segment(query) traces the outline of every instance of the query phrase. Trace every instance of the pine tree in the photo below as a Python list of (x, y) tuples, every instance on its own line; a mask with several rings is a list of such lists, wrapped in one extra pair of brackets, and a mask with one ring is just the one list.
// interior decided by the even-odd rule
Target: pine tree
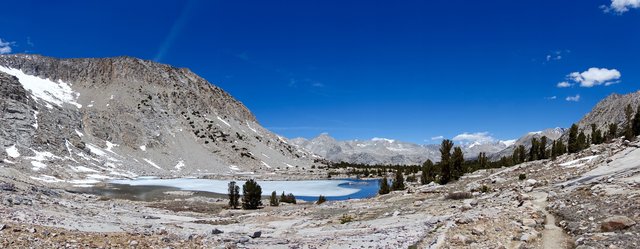
[(279, 206), (279, 201), (277, 197), (276, 191), (273, 191), (270, 197), (270, 206)]
[(237, 186), (235, 181), (231, 181), (228, 185), (228, 191), (229, 203), (229, 207), (234, 209), (238, 208), (239, 204), (239, 186)]
[(392, 191), (403, 190), (405, 189), (404, 178), (402, 170), (398, 169), (396, 172), (395, 177), (392, 183), (391, 188)]
[(547, 149), (546, 151), (547, 143), (547, 138), (548, 137), (544, 136), (543, 137), (542, 136), (538, 145), (538, 159), (547, 159)]
[(640, 135), (640, 105), (639, 105), (634, 116), (632, 123), (632, 127), (634, 136), (636, 136)]
[(578, 126), (575, 124), (573, 124), (570, 129), (568, 141), (568, 150), (570, 154), (575, 153), (579, 151), (580, 149), (578, 143)]
[(427, 160), (423, 165), (422, 170), (421, 180), (421, 184), (427, 184), (431, 182), (435, 181), (435, 178), (437, 170), (435, 166), (431, 160)]
[(631, 105), (629, 104), (628, 104), (625, 109), (626, 124), (625, 131), (625, 139), (629, 140), (633, 140), (634, 135), (633, 126), (633, 109)]
[(578, 151), (580, 151), (586, 148), (588, 148), (588, 143), (587, 145), (586, 137), (583, 131), (582, 130), (579, 134), (577, 139)]
[(242, 205), (243, 209), (256, 209), (262, 205), (261, 199), (262, 195), (262, 188), (255, 180), (251, 179), (243, 184), (243, 190)]
[(325, 202), (326, 202), (326, 197), (322, 195), (321, 194), (318, 198), (318, 200), (316, 202), (317, 205), (319, 205)]
[(442, 141), (440, 151), (441, 155), (440, 168), (441, 166), (440, 182), (441, 184), (445, 184), (449, 182), (452, 178), (452, 174), (451, 155), (451, 150), (453, 146), (453, 142), (450, 140), (446, 139)]
[(489, 162), (485, 152), (480, 152), (478, 156), (478, 165), (479, 169), (484, 169), (488, 168)]
[(533, 137), (531, 141), (531, 146), (529, 154), (529, 161), (534, 161), (538, 159), (539, 145), (537, 138)]
[(591, 134), (592, 140), (592, 144), (601, 144), (603, 141), (602, 133), (599, 128), (598, 130), (596, 124), (592, 124), (591, 126), (592, 130), (592, 136)]
[(380, 181), (380, 188), (378, 192), (381, 195), (388, 194), (390, 192), (390, 188), (389, 186), (387, 177), (385, 175)]
[(611, 123), (613, 124), (609, 124), (608, 137), (609, 140), (617, 137), (617, 133), (618, 127), (617, 123)]
[(465, 171), (463, 166), (464, 160), (464, 158), (462, 150), (460, 147), (455, 147), (452, 156), (452, 168), (454, 173), (453, 174), (453, 179), (457, 180), (462, 176), (464, 175)]

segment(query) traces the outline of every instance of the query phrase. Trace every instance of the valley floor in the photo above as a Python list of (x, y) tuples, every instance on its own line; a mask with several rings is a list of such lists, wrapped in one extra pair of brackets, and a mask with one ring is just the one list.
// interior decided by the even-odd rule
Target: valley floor
[[(465, 175), (460, 181), (444, 186), (432, 184), (423, 186), (409, 185), (408, 191), (399, 191), (369, 199), (329, 202), (319, 205), (308, 203), (270, 207), (255, 211), (229, 210), (225, 208), (226, 200), (192, 195), (183, 191), (168, 192), (166, 200), (155, 202), (138, 202), (70, 192), (39, 185), (26, 176), (7, 168), (0, 168), (0, 248), (110, 248), (114, 247), (163, 248), (479, 248), (638, 248), (640, 241), (640, 208), (640, 151), (638, 143), (626, 144), (620, 140), (610, 144), (598, 145), (577, 154), (563, 156), (554, 161), (548, 160), (535, 161), (508, 168), (478, 171)], [(447, 199), (448, 194), (456, 191), (473, 192), (472, 198), (460, 200)], [(526, 174), (526, 180), (519, 180), (519, 174)], [(486, 185), (485, 192), (476, 191)]]

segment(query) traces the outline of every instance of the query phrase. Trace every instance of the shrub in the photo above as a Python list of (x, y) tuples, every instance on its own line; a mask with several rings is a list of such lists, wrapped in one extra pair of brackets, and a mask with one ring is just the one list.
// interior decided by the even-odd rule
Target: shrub
[(521, 180), (521, 181), (526, 179), (526, 174), (522, 173), (520, 174), (519, 175), (519, 180)]
[(296, 204), (296, 200), (295, 196), (291, 193), (290, 193), (287, 195), (285, 195), (285, 192), (283, 192), (280, 198), (280, 202), (292, 204)]
[(273, 191), (270, 198), (270, 206), (279, 206), (279, 201), (277, 197), (277, 195), (275, 191)]
[(491, 188), (486, 185), (482, 185), (482, 187), (480, 187), (479, 191), (483, 193), (486, 193), (491, 192)]
[(417, 180), (416, 176), (414, 175), (416, 174), (411, 174), (413, 175), (407, 176), (406, 181), (409, 182), (416, 182)]
[(261, 199), (262, 195), (262, 190), (260, 186), (255, 180), (252, 179), (248, 181), (243, 185), (243, 190), (242, 205), (243, 209), (256, 209), (262, 205)]
[(318, 200), (316, 202), (317, 205), (319, 205), (325, 202), (326, 202), (326, 197), (322, 195), (321, 194), (318, 198)]
[(472, 198), (472, 194), (469, 192), (451, 192), (453, 193), (449, 193), (446, 198), (448, 199), (457, 200), (467, 199)]
[(355, 219), (353, 217), (347, 214), (344, 214), (340, 219), (340, 223), (343, 224), (350, 222), (351, 222)]

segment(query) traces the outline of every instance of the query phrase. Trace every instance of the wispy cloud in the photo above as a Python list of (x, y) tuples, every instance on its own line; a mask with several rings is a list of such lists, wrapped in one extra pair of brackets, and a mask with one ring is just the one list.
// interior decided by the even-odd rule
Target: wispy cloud
[(570, 53), (572, 51), (568, 50), (555, 50), (557, 51), (553, 51), (548, 54), (547, 54), (545, 58), (546, 62), (557, 61), (562, 60), (565, 56), (565, 55)]
[(566, 101), (573, 102), (579, 102), (581, 97), (580, 94), (578, 94), (574, 96), (569, 96), (565, 98)]
[(557, 85), (558, 88), (564, 88), (571, 87), (572, 85), (572, 84), (566, 81), (562, 81), (564, 82), (559, 82)]
[(12, 47), (15, 43), (13, 42), (3, 41), (1, 37), (0, 40), (0, 54), (7, 54), (12, 52)]
[(445, 137), (441, 135), (439, 136), (431, 137), (432, 142), (433, 141), (438, 140), (443, 140), (444, 138)]
[(545, 99), (549, 100), (553, 100), (557, 99), (557, 96), (551, 96), (549, 97), (545, 97)]
[(605, 5), (600, 6), (603, 11), (607, 13), (611, 12), (615, 12), (617, 14), (622, 14), (630, 10), (631, 9), (640, 8), (640, 0), (611, 0), (611, 4), (609, 6)]
[(175, 40), (183, 28), (186, 24), (191, 13), (195, 5), (196, 0), (189, 0), (185, 5), (180, 13), (180, 14), (173, 24), (168, 34), (164, 40), (155, 56), (154, 61), (159, 61), (163, 60), (166, 54), (173, 45)]

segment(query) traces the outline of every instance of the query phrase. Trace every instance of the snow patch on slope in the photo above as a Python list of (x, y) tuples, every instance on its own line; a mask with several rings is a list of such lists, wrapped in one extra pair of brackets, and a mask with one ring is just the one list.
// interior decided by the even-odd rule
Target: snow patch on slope
[(17, 149), (15, 145), (5, 148), (6, 152), (9, 157), (16, 158), (20, 156), (20, 154)]
[(34, 97), (56, 105), (62, 107), (63, 103), (67, 103), (75, 106), (80, 109), (83, 106), (75, 101), (79, 95), (71, 89), (70, 85), (60, 80), (56, 83), (48, 79), (44, 79), (34, 76), (25, 74), (25, 73), (18, 69), (8, 68), (0, 66), (0, 71), (7, 73), (16, 77), (26, 90), (31, 91)]

